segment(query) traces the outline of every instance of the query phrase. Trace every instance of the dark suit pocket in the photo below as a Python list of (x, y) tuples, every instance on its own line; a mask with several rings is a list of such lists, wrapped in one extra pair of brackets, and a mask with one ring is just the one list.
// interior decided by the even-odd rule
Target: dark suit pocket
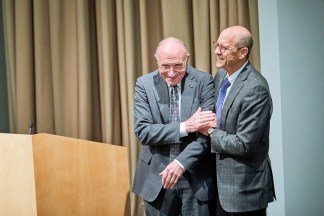
[(241, 173), (258, 172), (263, 172), (264, 170), (264, 165), (261, 163), (252, 163), (250, 164), (236, 164), (235, 166), (235, 170), (237, 173)]

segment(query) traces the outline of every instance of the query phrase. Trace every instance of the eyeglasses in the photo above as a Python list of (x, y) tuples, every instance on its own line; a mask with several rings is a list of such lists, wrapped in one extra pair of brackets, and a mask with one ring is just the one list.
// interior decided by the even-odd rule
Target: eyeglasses
[(169, 71), (172, 69), (174, 70), (172, 71), (181, 71), (186, 65), (186, 63), (187, 59), (185, 59), (181, 62), (171, 64), (167, 64), (165, 63), (158, 65), (159, 69), (164, 72)]
[[(216, 42), (211, 42), (213, 43), (213, 47), (215, 51), (218, 47), (221, 53), (222, 54), (226, 52), (227, 50), (231, 50), (233, 48), (225, 46), (224, 46), (220, 44), (219, 44)], [(237, 48), (237, 50), (239, 50), (243, 48), (244, 47), (241, 47)]]
[(222, 54), (231, 48), (229, 47), (227, 47), (217, 43), (218, 42), (212, 42), (214, 50), (216, 50), (218, 47), (219, 49)]

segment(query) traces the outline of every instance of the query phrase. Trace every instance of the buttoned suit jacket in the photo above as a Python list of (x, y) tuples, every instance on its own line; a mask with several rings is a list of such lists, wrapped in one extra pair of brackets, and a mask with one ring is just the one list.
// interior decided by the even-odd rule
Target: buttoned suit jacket
[[(269, 202), (273, 201), (275, 197), (273, 179), (270, 161), (268, 154), (269, 150), (269, 138), (270, 120), (272, 113), (272, 101), (269, 89), (268, 84), (264, 77), (248, 62), (248, 63), (238, 75), (229, 92), (226, 98), (221, 112), (220, 127), (214, 130), (211, 139), (212, 152), (216, 152), (217, 181), (218, 195), (223, 209), (228, 212), (242, 212), (253, 211), (267, 207)], [(221, 83), (227, 74), (225, 70), (220, 70), (216, 75), (214, 79), (216, 92), (215, 99), (216, 100)]]
[[(169, 156), (170, 148), (170, 144), (180, 143), (180, 153), (176, 159), (183, 165), (186, 170), (184, 174), (197, 198), (202, 201), (206, 201), (215, 197), (216, 188), (215, 167), (215, 154), (211, 154), (210, 143), (207, 137), (199, 133), (189, 133), (187, 137), (180, 138), (180, 123), (170, 123), (169, 115), (170, 115), (169, 89), (167, 83), (162, 79), (158, 70), (156, 70), (138, 78), (136, 83), (134, 101), (134, 132), (141, 144), (141, 148), (137, 165), (134, 177), (132, 191), (148, 202), (154, 201), (162, 189), (162, 179), (159, 173), (163, 171), (170, 162)], [(200, 105), (205, 110), (214, 110), (214, 92), (215, 94), (213, 79), (210, 74), (199, 71), (187, 64), (186, 73), (181, 82), (181, 123), (190, 118), (197, 110)]]

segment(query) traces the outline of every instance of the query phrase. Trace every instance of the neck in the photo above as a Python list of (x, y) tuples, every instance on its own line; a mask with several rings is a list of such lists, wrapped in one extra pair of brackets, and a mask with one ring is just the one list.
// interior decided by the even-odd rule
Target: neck
[(228, 74), (231, 75), (237, 71), (245, 64), (247, 60), (243, 60), (245, 61), (241, 61), (239, 62), (235, 65), (229, 69), (227, 71)]

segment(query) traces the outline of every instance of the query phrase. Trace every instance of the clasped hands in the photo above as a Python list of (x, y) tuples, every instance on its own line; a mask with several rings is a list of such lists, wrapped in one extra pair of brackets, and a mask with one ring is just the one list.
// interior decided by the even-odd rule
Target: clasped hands
[[(216, 127), (216, 114), (211, 111), (202, 111), (202, 109), (200, 106), (197, 111), (185, 122), (185, 128), (187, 133), (198, 132), (199, 132), (207, 136), (208, 134), (207, 132), (209, 127)], [(184, 171), (176, 161), (174, 160), (158, 175), (162, 176), (162, 185), (164, 189), (170, 189), (174, 188), (174, 187), (184, 172)]]
[(207, 136), (208, 134), (208, 129), (211, 127), (216, 127), (217, 120), (216, 115), (216, 114), (211, 111), (202, 111), (202, 109), (200, 106), (197, 111), (185, 122), (185, 128), (187, 132), (188, 133), (195, 132), (199, 132)]

